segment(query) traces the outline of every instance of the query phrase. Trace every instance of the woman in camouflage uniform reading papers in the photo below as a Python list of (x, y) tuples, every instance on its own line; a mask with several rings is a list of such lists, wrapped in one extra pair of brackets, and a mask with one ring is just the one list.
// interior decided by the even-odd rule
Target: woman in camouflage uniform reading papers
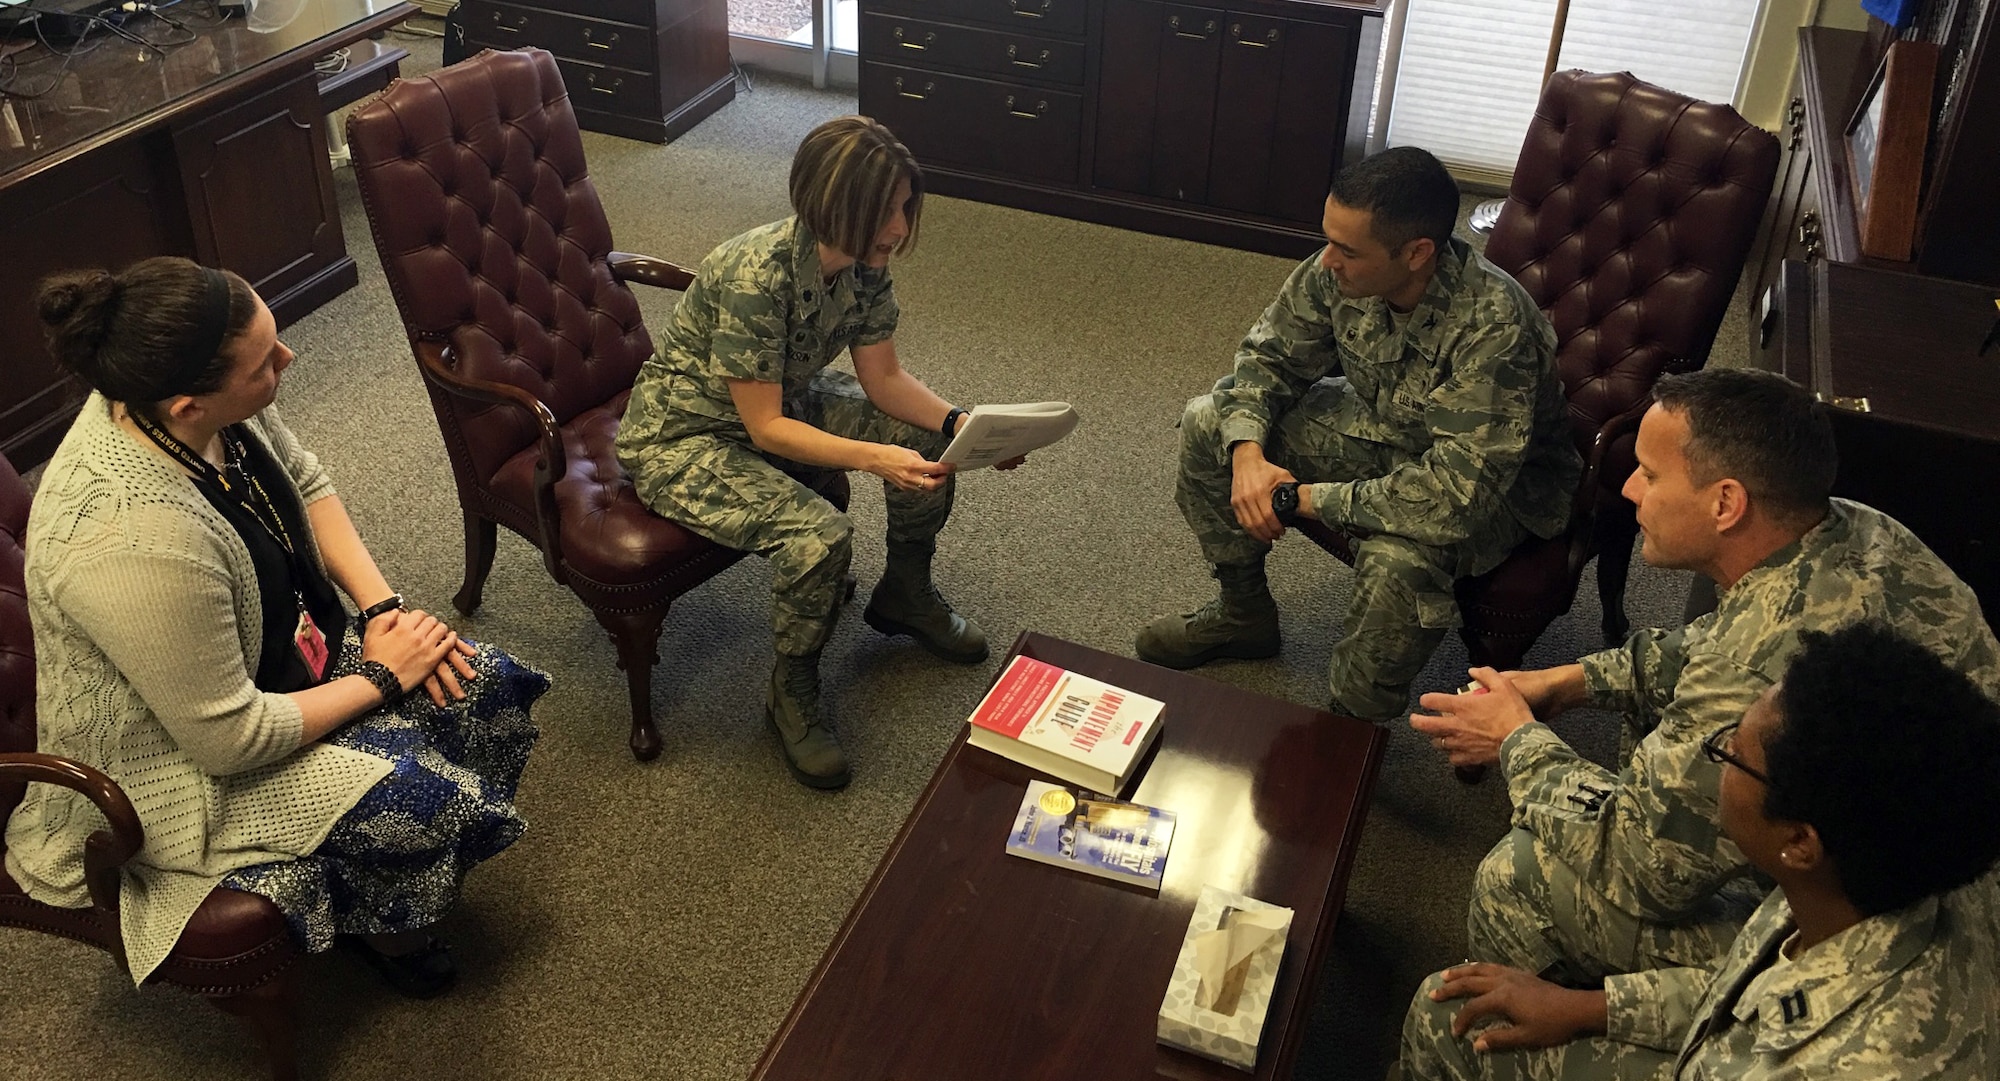
[[(729, 239), (706, 258), (680, 304), (658, 354), (642, 368), (622, 423), (617, 451), (647, 506), (722, 545), (763, 555), (773, 567), (775, 657), (766, 710), (794, 776), (811, 787), (838, 788), (850, 780), (845, 752), (818, 714), (818, 662), (841, 601), (851, 554), (852, 522), (799, 478), (819, 470), (861, 470), (882, 476), (887, 494), (888, 567), (864, 614), (869, 625), (888, 635), (910, 635), (931, 652), (956, 663), (978, 663), (989, 651), (982, 631), (950, 607), (930, 581), (931, 556), (954, 499), (951, 466), (937, 462), (965, 415), (900, 367), (892, 339), (899, 315), (886, 263), (915, 244), (923, 196), (923, 176), (907, 149), (874, 120), (852, 115), (827, 122), (805, 136), (789, 176), (793, 216)], [(827, 369), (844, 349), (852, 355), (854, 375)]]

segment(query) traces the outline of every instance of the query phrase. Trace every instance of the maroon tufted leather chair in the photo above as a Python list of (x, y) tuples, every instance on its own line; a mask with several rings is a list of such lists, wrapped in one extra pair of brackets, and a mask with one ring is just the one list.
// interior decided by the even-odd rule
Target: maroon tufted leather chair
[[(1455, 591), (1466, 623), (1459, 629), (1474, 664), (1515, 669), (1546, 627), (1569, 610), (1584, 566), (1596, 555), (1606, 642), (1622, 642), (1628, 629), (1622, 601), (1637, 522), (1619, 491), (1635, 467), (1634, 436), (1660, 374), (1702, 367), (1730, 301), (1769, 196), (1779, 154), (1777, 140), (1725, 105), (1700, 102), (1622, 74), (1565, 71), (1546, 84), (1514, 171), (1509, 195), (1484, 254), (1527, 288), (1558, 334), (1557, 365), (1567, 396), (1573, 436), (1586, 464), (1566, 533), (1551, 540), (1530, 539), (1496, 569), (1459, 582)], [(1350, 563), (1344, 535), (1309, 522), (1308, 536)]]
[[(613, 251), (610, 230), (587, 169), (572, 107), (551, 54), (534, 48), (486, 53), (423, 77), (399, 81), (347, 120), (353, 164), (377, 249), (443, 432), (464, 516), (467, 576), (453, 603), (464, 614), (476, 610), (494, 554), (497, 522), (539, 546), (550, 575), (571, 589), (610, 633), (627, 676), (632, 712), (630, 747), (641, 761), (658, 756), (661, 744), (651, 713), (651, 670), (663, 621), (672, 600), (742, 558), (647, 510), (615, 457), (614, 440), (634, 379), (653, 348), (627, 281), (684, 290), (693, 277), (685, 267)], [(849, 494), (845, 477), (834, 472), (813, 478), (819, 492), (844, 509)]]
[[(0, 853), (5, 853), (5, 822), (20, 802), (28, 782), (58, 784), (85, 793), (104, 815), (108, 829), (94, 833), (86, 843), (85, 868), (92, 906), (73, 910), (32, 901), (0, 866), (0, 924), (75, 939), (105, 950), (125, 967), (119, 912), (119, 867), (142, 848), (144, 833), (137, 815), (118, 785), (100, 771), (65, 758), (37, 753), (34, 655), (23, 581), (24, 542), (29, 503), (28, 490), (10, 463), (0, 456)], [(297, 1076), (293, 1005), (301, 950), (290, 937), (282, 912), (261, 896), (217, 887), (195, 913), (170, 956), (149, 979), (182, 987), (247, 1020), (267, 1044), (276, 1081), (290, 1081)]]

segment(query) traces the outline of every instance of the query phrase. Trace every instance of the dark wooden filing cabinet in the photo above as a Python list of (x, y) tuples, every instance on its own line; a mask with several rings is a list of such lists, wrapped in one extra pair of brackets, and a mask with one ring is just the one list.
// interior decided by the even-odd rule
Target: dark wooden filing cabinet
[(2000, 505), (1990, 495), (2000, 471), (2000, 345), (1986, 344), (1997, 329), (1993, 287), (1823, 259), (1811, 263), (1785, 261), (1769, 298), (1771, 332), (1753, 358), (1756, 364), (1800, 382), (1828, 402), (1841, 460), (1834, 493), (1881, 509), (1909, 527), (1978, 594), (1989, 623), (2000, 618)]
[(536, 46), (554, 54), (581, 128), (658, 143), (672, 141), (734, 97), (725, 0), (464, 0), (461, 11), (469, 51)]
[(1260, 0), (1200, 6), (1144, 0), (862, 0), (860, 109), (891, 127), (923, 163), (933, 191), (1237, 247), (1301, 257), (1324, 243), (1318, 223), (1332, 172), (1361, 155), (1374, 83), (1381, 20), (1375, 3)]

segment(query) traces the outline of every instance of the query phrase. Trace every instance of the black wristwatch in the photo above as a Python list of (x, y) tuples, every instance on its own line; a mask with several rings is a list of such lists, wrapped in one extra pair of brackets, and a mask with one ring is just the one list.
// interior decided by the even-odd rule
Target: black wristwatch
[(357, 629), (365, 634), (366, 627), (375, 618), (390, 611), (404, 609), (404, 599), (400, 593), (392, 593), (389, 597), (370, 605), (359, 613)]
[(969, 415), (969, 411), (958, 407), (951, 407), (946, 415), (941, 425), (941, 433), (949, 437), (955, 437), (955, 423), (958, 417)]
[(379, 661), (363, 661), (356, 672), (370, 681), (382, 696), (382, 704), (387, 705), (399, 700), (405, 693), (399, 680), (387, 665)]
[(1295, 521), (1298, 513), (1299, 503), (1298, 490), (1300, 486), (1298, 482), (1285, 482), (1277, 485), (1273, 490), (1271, 498), (1272, 509), (1275, 516), (1282, 525), (1291, 526)]

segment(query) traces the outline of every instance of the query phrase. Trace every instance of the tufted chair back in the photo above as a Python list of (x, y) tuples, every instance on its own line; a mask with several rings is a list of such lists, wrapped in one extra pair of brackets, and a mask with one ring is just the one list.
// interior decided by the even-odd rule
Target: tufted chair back
[[(411, 338), (448, 343), (457, 373), (466, 378), (514, 385), (548, 406), (558, 426), (615, 398), (617, 412), (652, 346), (635, 297), (611, 270), (612, 234), (587, 169), (574, 113), (554, 60), (546, 51), (490, 53), (417, 79), (399, 81), (373, 107), (391, 115), (394, 122), (356, 128), (357, 153), (369, 157), (369, 180), (363, 189), (386, 277)], [(444, 394), (433, 388), (433, 399), (460, 482), (489, 484), (504, 464), (539, 438), (534, 416)], [(395, 214), (376, 213), (377, 205), (390, 203)]]
[(1607, 640), (1621, 641), (1627, 628), (1621, 604), (1636, 524), (1620, 490), (1635, 467), (1635, 430), (1660, 374), (1698, 369), (1705, 363), (1768, 202), (1779, 156), (1778, 140), (1725, 105), (1697, 101), (1622, 73), (1564, 71), (1547, 82), (1518, 159), (1508, 197), (1484, 253), (1523, 285), (1552, 322), (1558, 341), (1557, 366), (1568, 396), (1574, 435), (1591, 468), (1578, 495), (1580, 528), (1586, 520), (1595, 537), (1575, 539), (1572, 571), (1596, 551)]
[[(1649, 402), (1651, 386), (1663, 372), (1698, 369), (1707, 358), (1769, 198), (1779, 151), (1775, 137), (1749, 123), (1730, 106), (1700, 102), (1620, 73), (1565, 71), (1552, 76), (1544, 90), (1515, 169), (1508, 199), (1486, 247), (1487, 257), (1518, 280), (1548, 316), (1558, 336), (1558, 366), (1569, 399), (1575, 434), (1585, 454), (1603, 424)], [(1620, 456), (1607, 459), (1598, 481), (1614, 495), (1632, 470), (1631, 435), (1625, 435)]]
[[(7, 459), (0, 455), (0, 753), (35, 751), (37, 744), (35, 700), (36, 679), (32, 639), (24, 588), (24, 546), (30, 498), (27, 486)], [(23, 795), (24, 783), (0, 781), (0, 853), (5, 851), (4, 825)]]

